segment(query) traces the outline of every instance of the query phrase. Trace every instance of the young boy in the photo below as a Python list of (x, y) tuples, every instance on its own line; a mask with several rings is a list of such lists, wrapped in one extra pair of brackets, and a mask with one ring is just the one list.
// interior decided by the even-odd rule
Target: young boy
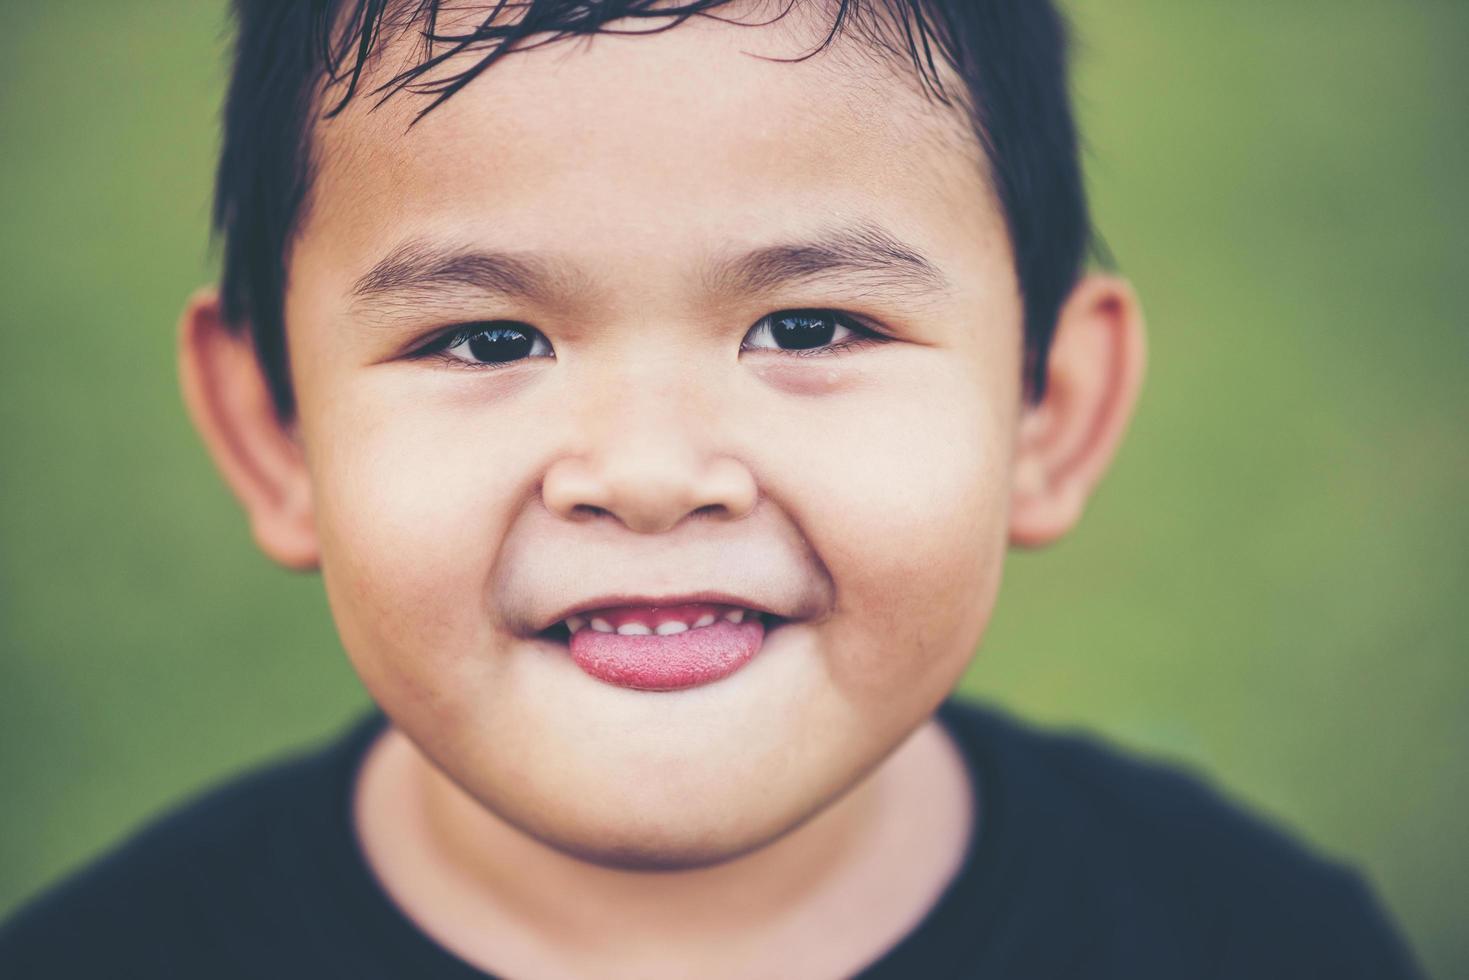
[(1057, 13), (1041, 0), (534, 2), (507, 4), (239, 1), (238, 53), (226, 115), (216, 220), (226, 242), (223, 287), (194, 295), (181, 319), (181, 365), (187, 407), (267, 555), (289, 568), (320, 570), (346, 652), (379, 709), (324, 748), (238, 779), (168, 816), (22, 910), (0, 933), (0, 976), (277, 978), (1410, 977), (1419, 973), (1360, 878), (1232, 809), (1195, 780), (1068, 736), (1044, 734), (950, 697), (991, 617), (1007, 545), (1042, 546), (1072, 528), (1122, 436), (1144, 371), (1143, 317), (1124, 280), (1082, 271), (1089, 237)]

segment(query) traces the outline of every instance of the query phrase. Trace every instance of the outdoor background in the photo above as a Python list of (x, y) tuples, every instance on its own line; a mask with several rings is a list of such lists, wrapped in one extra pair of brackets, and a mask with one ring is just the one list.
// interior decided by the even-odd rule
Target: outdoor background
[[(1469, 839), (1464, 832), (1469, 801), (1469, 528), (1465, 489), (1469, 471), (1468, 113), (1465, 106), (1469, 5), (1455, 0), (1190, 3), (1162, 0), (1075, 4), (1081, 39), (1076, 82), (1097, 224), (1149, 313), (1151, 366), (1133, 430), (1076, 534), (1054, 549), (1013, 555), (994, 622), (962, 690), (1049, 725), (1088, 727), (1130, 748), (1199, 765), (1227, 792), (1279, 820), (1325, 852), (1360, 865), (1435, 976), (1469, 976)], [(318, 578), (279, 571), (263, 558), (185, 418), (174, 375), (174, 323), (187, 293), (216, 274), (206, 228), (226, 53), (224, 4), (197, 0), (0, 3), (0, 735), (0, 914), (181, 797), (283, 750), (332, 735), (368, 702), (338, 645)]]

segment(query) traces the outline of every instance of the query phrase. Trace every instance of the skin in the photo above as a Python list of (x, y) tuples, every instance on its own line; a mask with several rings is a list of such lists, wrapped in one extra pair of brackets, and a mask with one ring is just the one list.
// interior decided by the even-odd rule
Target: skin
[[(1073, 526), (1127, 426), (1144, 367), (1142, 315), (1129, 285), (1116, 277), (1088, 276), (1076, 286), (1059, 319), (1046, 400), (1030, 407), (1021, 398), (1021, 307), (1002, 215), (956, 114), (927, 104), (912, 84), (885, 85), (875, 112), (876, 62), (841, 49), (796, 65), (760, 61), (742, 51), (789, 57), (810, 47), (790, 26), (736, 27), (698, 19), (662, 34), (550, 46), (505, 60), (405, 133), (416, 103), (403, 96), (370, 113), (363, 99), (314, 134), (321, 167), (290, 255), (286, 317), (297, 417), (276, 420), (247, 341), (224, 325), (213, 288), (193, 296), (180, 323), (180, 366), (188, 409), (267, 554), (288, 568), (319, 569), (347, 656), (392, 723), (362, 767), (353, 811), (368, 860), (396, 902), (431, 938), (482, 970), (524, 976), (844, 976), (878, 957), (919, 921), (957, 870), (976, 819), (958, 752), (931, 716), (965, 671), (993, 611), (1007, 547), (1052, 542)], [(670, 693), (602, 684), (532, 633), (571, 603), (618, 591), (671, 595), (705, 588), (747, 595), (793, 617), (746, 667), (717, 683)], [(828, 236), (850, 225), (880, 226), (932, 263), (944, 285), (926, 289), (910, 270), (735, 291), (711, 289), (711, 264), (755, 247)], [(452, 285), (362, 298), (353, 285), (408, 240), (436, 246), (540, 254), (569, 273), (547, 296), (511, 299)], [(799, 307), (845, 311), (890, 339), (815, 356), (797, 356), (751, 334), (763, 315)], [(496, 368), (407, 355), (449, 328), (486, 319), (515, 321), (539, 332), (533, 356)]]

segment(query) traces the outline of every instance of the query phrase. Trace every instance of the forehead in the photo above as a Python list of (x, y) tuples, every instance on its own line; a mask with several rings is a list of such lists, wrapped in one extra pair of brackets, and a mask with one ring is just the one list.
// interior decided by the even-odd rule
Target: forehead
[[(843, 36), (812, 58), (789, 62), (820, 42), (830, 25), (814, 4), (796, 5), (791, 16), (753, 27), (697, 17), (658, 33), (589, 35), (513, 52), (416, 122), (430, 97), (403, 90), (380, 104), (361, 94), (333, 119), (318, 122), (312, 134), (314, 178), (297, 239), (329, 239), (337, 264), (363, 269), (394, 244), (412, 237), (492, 238), (518, 248), (595, 256), (604, 267), (619, 255), (628, 263), (682, 256), (711, 242), (738, 243), (845, 221), (878, 224), (914, 237), (975, 236), (1003, 247), (1003, 223), (964, 109), (926, 99), (914, 66), (858, 36)], [(388, 36), (370, 65), (363, 92), (423, 55), (416, 36)], [(449, 73), (470, 65), (481, 55), (470, 52), (440, 67)], [(646, 23), (618, 22), (612, 26), (644, 31)], [(963, 91), (960, 79), (945, 78), (951, 92)]]

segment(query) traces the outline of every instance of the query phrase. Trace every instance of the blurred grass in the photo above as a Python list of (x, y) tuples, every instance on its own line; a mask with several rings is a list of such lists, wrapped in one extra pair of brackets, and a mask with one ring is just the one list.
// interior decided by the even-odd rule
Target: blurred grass
[[(1461, 596), (1469, 580), (1466, 273), (1468, 115), (1463, 110), (1469, 5), (1448, 2), (1185, 5), (1162, 0), (1074, 5), (1082, 39), (1077, 82), (1097, 223), (1150, 313), (1150, 373), (1133, 430), (1077, 533), (1052, 550), (1012, 556), (996, 619), (963, 688), (1048, 724), (1089, 726), (1124, 745), (1202, 766), (1225, 789), (1366, 871), (1436, 976), (1469, 973), (1469, 940), (1461, 927), (1469, 874), (1469, 777), (1460, 757), (1469, 740), (1469, 622)], [(338, 645), (317, 580), (277, 570), (260, 557), (184, 417), (174, 377), (173, 324), (186, 294), (215, 271), (204, 245), (225, 49), (223, 4), (181, 0), (0, 6), (0, 313), (0, 453), (0, 786), (0, 914), (149, 815), (213, 779), (329, 731), (367, 702)]]

